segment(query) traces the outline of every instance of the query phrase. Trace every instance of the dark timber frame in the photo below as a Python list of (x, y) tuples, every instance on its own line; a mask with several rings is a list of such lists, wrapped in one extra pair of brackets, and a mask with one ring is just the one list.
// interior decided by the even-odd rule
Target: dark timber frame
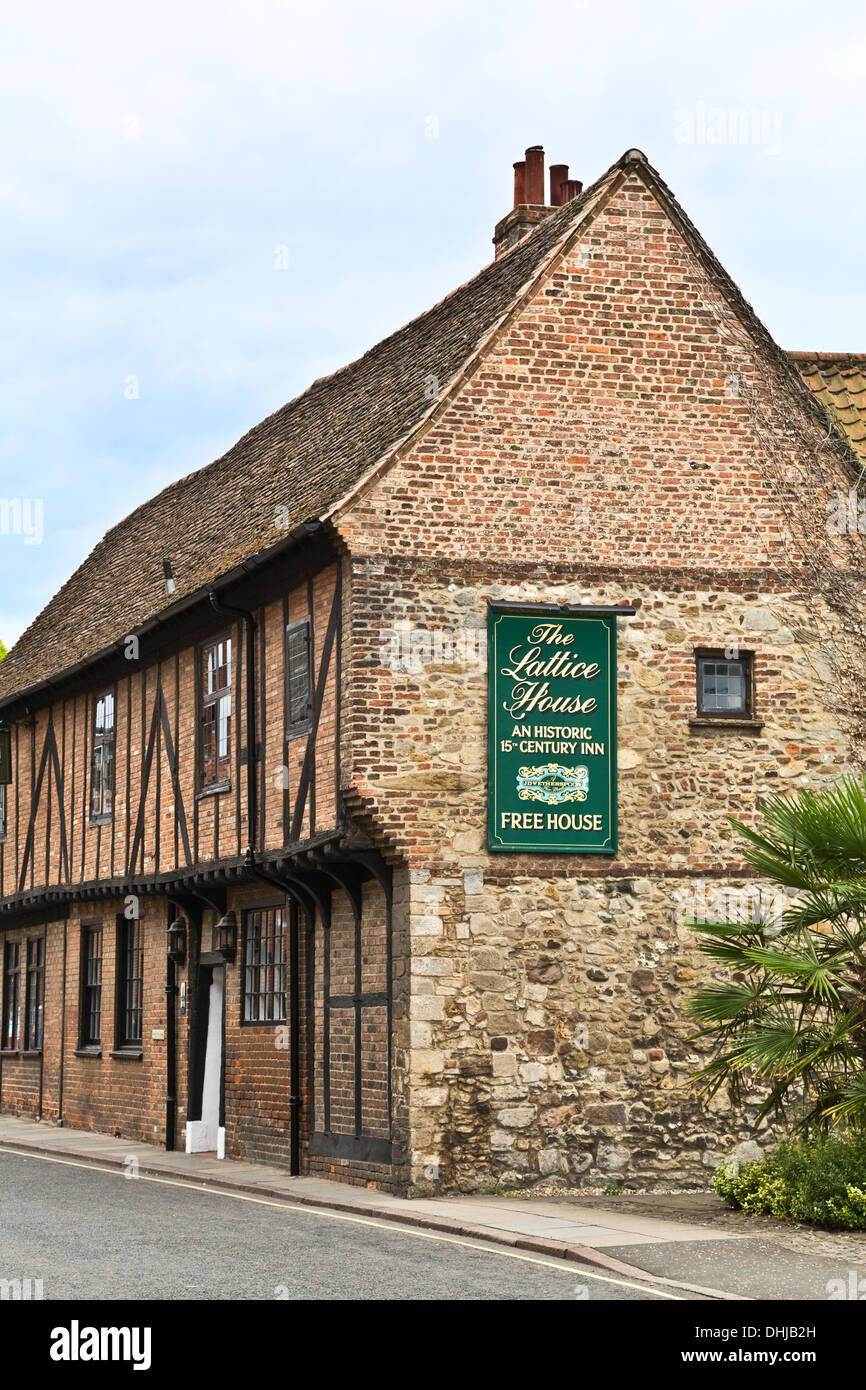
[[(202, 982), (223, 959), (204, 938), (206, 909), (217, 922), (237, 888), (267, 884), (287, 903), (290, 1058), (290, 1159), (292, 1172), (300, 1172), (303, 1093), (308, 1092), (310, 1108), (304, 1128), (311, 1154), (391, 1163), (392, 896), (391, 869), (355, 825), (346, 821), (339, 785), (343, 598), (343, 562), (319, 531), (309, 541), (306, 556), (288, 580), (285, 571), (236, 576), (231, 595), (247, 605), (256, 638), (249, 653), (238, 626), (217, 626), (203, 596), (165, 629), (148, 659), (142, 654), (139, 689), (114, 687), (125, 708), (126, 749), (116, 746), (126, 765), (126, 843), (97, 854), (97, 877), (84, 880), (84, 848), (67, 838), (69, 785), (64, 795), (66, 701), (63, 697), (63, 759), (59, 751), (55, 710), (50, 704), (41, 749), (36, 748), (36, 717), (29, 708), (15, 726), (16, 756), (29, 731), (30, 800), (15, 891), (0, 898), (0, 929), (37, 922), (67, 922), (72, 904), (88, 904), (87, 921), (109, 906), (116, 923), (116, 901), (136, 897), (162, 900), (166, 925), (181, 913), (186, 917), (189, 1043), (188, 1116), (195, 1120), (203, 1073), (207, 1000)], [(198, 837), (201, 646), (232, 636), (233, 747), (231, 768), (238, 811), (237, 853), (220, 857), (217, 821), (212, 859)], [(286, 689), (276, 704), (265, 681), (265, 607), (283, 596), (283, 643), (296, 622), (309, 624), (310, 676), (309, 718), (304, 725), (289, 726)], [(386, 1010), (388, 1114), (387, 1138), (365, 1134), (362, 1043), (366, 1008)], [(331, 1129), (331, 1018), (349, 1011), (354, 1042), (355, 1103), (343, 1133)], [(385, 892), (386, 988), (363, 990), (364, 883), (377, 881)], [(281, 792), (282, 848), (264, 849), (265, 828), (273, 819), (263, 748), (272, 748), (275, 729), (284, 749), (301, 736), (307, 745)], [(330, 992), (332, 901), (344, 893), (352, 912), (354, 963), (349, 994)], [(177, 988), (174, 963), (167, 962), (166, 1147), (175, 1147), (177, 1113)], [(171, 867), (160, 866), (158, 849), (150, 854), (149, 809), (154, 805), (158, 824), (161, 795), (173, 796), (175, 825)], [(324, 764), (318, 744), (326, 698), (336, 688), (333, 746), (329, 730), (327, 776), (333, 779), (334, 816), (328, 828), (320, 828)], [(69, 692), (95, 692), (123, 679), (130, 669), (119, 651), (99, 665), (76, 673)], [(85, 769), (79, 784), (73, 763), (71, 798), (87, 818), (92, 730), (89, 716), (76, 746), (74, 723), (69, 748)], [(185, 806), (180, 774), (181, 718), (194, 720), (192, 791)], [(50, 839), (60, 858), (39, 887), (40, 869), (34, 869), (35, 843), (47, 813)], [(194, 648), (194, 708), (180, 707), (179, 655), (187, 647)], [(258, 811), (247, 817), (256, 833), (247, 840), (241, 834), (243, 763)], [(307, 613), (289, 623), (288, 592), (306, 586)], [(257, 712), (260, 727), (244, 746), (240, 721), (248, 706)], [(323, 1016), (316, 1017), (316, 961), (326, 980)], [(131, 742), (144, 749), (139, 778), (131, 778)], [(326, 594), (316, 587), (316, 576), (331, 571)], [(301, 1001), (302, 963), (305, 967), (307, 997)], [(323, 1066), (323, 1086), (317, 1090), (317, 1064)], [(322, 1038), (322, 1056), (315, 1058), (316, 1037)], [(163, 837), (163, 866), (171, 853)], [(111, 934), (106, 915), (103, 942)], [(249, 700), (248, 679), (257, 698)], [(383, 921), (377, 905), (377, 933)]]
[[(323, 935), (323, 1115), (312, 1117), (322, 1122), (313, 1129), (310, 1139), (310, 1154), (389, 1164), (393, 1160), (391, 1087), (392, 1015), (392, 873), (377, 853), (360, 849), (347, 852), (330, 844), (308, 853), (309, 862), (345, 893), (352, 908), (354, 924), (354, 978), (352, 994), (332, 994), (330, 986), (330, 956), (331, 944), (330, 921)], [(388, 1139), (363, 1134), (363, 1009), (385, 1006), (387, 1038), (387, 1089)], [(354, 1015), (354, 1134), (336, 1133), (331, 1128), (330, 1065), (330, 1021), (333, 1010), (351, 1009)], [(363, 882), (369, 879), (377, 881), (383, 889), (386, 907), (386, 987), (384, 991), (363, 991), (362, 983)], [(314, 957), (311, 963), (311, 980), (315, 980), (315, 961)]]

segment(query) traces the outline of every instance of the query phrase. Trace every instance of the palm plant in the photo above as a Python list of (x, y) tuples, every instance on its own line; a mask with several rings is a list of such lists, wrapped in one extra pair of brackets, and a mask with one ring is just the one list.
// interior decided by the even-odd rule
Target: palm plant
[(797, 1130), (825, 1130), (840, 1122), (866, 1130), (866, 782), (847, 776), (826, 790), (771, 796), (761, 806), (763, 825), (757, 830), (729, 818), (744, 840), (743, 857), (766, 881), (796, 896), (783, 898), (784, 908), (747, 923), (692, 922), (703, 954), (732, 972), (731, 980), (703, 988), (687, 1002), (687, 1010), (700, 1025), (696, 1038), (712, 1038), (716, 1045), (714, 1057), (692, 1080), (708, 1096), (727, 1083), (734, 1103), (739, 1104), (754, 1078), (769, 1089), (757, 1116), (781, 1115)]

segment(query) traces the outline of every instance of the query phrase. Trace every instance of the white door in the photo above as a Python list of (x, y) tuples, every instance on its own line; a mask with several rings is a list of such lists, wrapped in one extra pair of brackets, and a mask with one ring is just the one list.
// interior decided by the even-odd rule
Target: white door
[(202, 1094), (201, 1119), (187, 1123), (187, 1152), (215, 1152), (220, 1159), (224, 1157), (225, 1131), (220, 1125), (221, 1077), (222, 1068), (225, 966), (213, 968), (208, 997), (208, 1018)]

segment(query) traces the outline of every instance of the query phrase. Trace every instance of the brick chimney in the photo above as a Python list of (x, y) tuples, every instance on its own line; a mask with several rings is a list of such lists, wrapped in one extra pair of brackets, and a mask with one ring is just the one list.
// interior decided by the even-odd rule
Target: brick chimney
[(582, 191), (582, 183), (568, 178), (568, 166), (560, 164), (550, 165), (550, 203), (544, 203), (545, 170), (543, 146), (535, 145), (526, 150), (524, 159), (514, 164), (514, 204), (512, 210), (496, 224), (493, 241), (497, 260), (558, 207), (570, 201)]

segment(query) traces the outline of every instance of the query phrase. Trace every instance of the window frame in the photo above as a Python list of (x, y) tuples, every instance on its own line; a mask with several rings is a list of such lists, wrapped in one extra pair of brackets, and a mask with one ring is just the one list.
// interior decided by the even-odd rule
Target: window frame
[[(103, 976), (105, 936), (103, 923), (94, 921), (81, 923), (79, 971), (80, 975), (78, 1044), (77, 1055), (101, 1055), (104, 1011), (103, 1006)], [(98, 990), (98, 1006), (95, 1012), (98, 1020), (98, 1034), (94, 1037), (87, 1025), (94, 1012), (90, 1007), (89, 990)], [(88, 980), (88, 966), (92, 958), (99, 964), (99, 979), (95, 985)], [(98, 955), (91, 958), (88, 949), (88, 941), (97, 939), (99, 944)]]
[[(234, 695), (235, 661), (234, 630), (230, 628), (197, 644), (195, 688), (196, 694), (196, 795), (207, 795), (229, 791), (232, 785), (231, 768), (235, 731), (235, 699)], [(227, 695), (230, 701), (229, 716), (231, 723), (228, 741), (227, 759), (229, 770), (226, 777), (205, 781), (204, 760), (204, 741), (205, 711)], [(205, 694), (203, 674), (203, 664), (205, 653), (225, 642), (229, 643), (229, 683), (212, 694)], [(218, 753), (215, 766), (219, 765)]]
[[(108, 686), (93, 694), (90, 728), (91, 738), (90, 760), (89, 823), (93, 826), (112, 823), (114, 816), (116, 773), (117, 731), (117, 699), (116, 686)], [(106, 782), (102, 782), (102, 807), (99, 811), (94, 809), (95, 768), (97, 749), (102, 750), (102, 766), (104, 771), (105, 757), (104, 750), (108, 745), (111, 749), (111, 763), (110, 808), (105, 810), (106, 792)], [(112, 700), (112, 723), (110, 735), (97, 733), (97, 711), (99, 703), (109, 698)]]
[[(22, 1051), (32, 1054), (38, 1054), (42, 1052), (44, 1029), (45, 974), (46, 946), (45, 935), (26, 938), (25, 965), (25, 994), (23, 1020), (24, 1035)], [(34, 1000), (33, 995), (35, 981), (37, 1018), (35, 1031), (31, 1024), (31, 1016)], [(31, 959), (32, 954), (38, 955), (34, 964)]]
[[(696, 712), (699, 719), (723, 722), (736, 721), (754, 722), (756, 718), (755, 711), (755, 695), (754, 652), (739, 650), (736, 657), (725, 656), (725, 648), (701, 648), (694, 649), (696, 692)], [(707, 710), (702, 706), (702, 664), (706, 661), (726, 662), (730, 664), (737, 662), (743, 665), (745, 693), (745, 709), (733, 711)]]
[[(143, 1052), (144, 1020), (144, 940), (143, 925), (140, 917), (127, 918), (123, 913), (117, 916), (116, 943), (115, 1024), (115, 1044), (111, 1057), (141, 1057)], [(137, 958), (138, 974), (129, 974), (127, 967), (129, 948), (128, 941), (131, 932), (137, 933), (137, 944), (131, 949)], [(138, 1035), (129, 1032), (126, 1024), (131, 1013), (138, 1013)], [(128, 1003), (127, 986), (138, 984), (137, 1005)]]
[[(305, 733), (309, 730), (312, 720), (314, 692), (313, 651), (312, 623), (311, 618), (308, 614), (302, 618), (286, 624), (284, 634), (285, 700), (286, 741)], [(304, 718), (292, 719), (290, 671), (290, 642), (295, 635), (302, 632), (304, 636), (307, 662), (307, 697)]]
[[(21, 1027), (21, 962), (20, 941), (5, 941), (2, 962), (3, 973), (2, 980), (2, 1017), (0, 1017), (0, 1055), (18, 1053)], [(14, 997), (15, 1001), (14, 1014), (15, 1026), (13, 1040), (7, 1046), (7, 1017), (11, 994), (10, 983), (14, 979)], [(15, 964), (9, 965), (13, 951)]]
[[(243, 932), (242, 971), (240, 983), (240, 1022), (242, 1027), (271, 1027), (288, 1023), (289, 976), (289, 961), (288, 956), (291, 908), (284, 897), (250, 905), (243, 910)], [(263, 916), (282, 913), (281, 930), (263, 939), (274, 941), (281, 940), (281, 958), (277, 961), (275, 951), (270, 960), (251, 963), (249, 957), (250, 933), (250, 919)], [(281, 994), (283, 1007), (281, 1016), (274, 1012), (272, 1017), (259, 1016), (254, 1018), (247, 1016), (248, 1001), (252, 999), (260, 1001), (269, 997), (275, 999)], [(270, 972), (271, 988), (249, 990), (248, 985), (250, 970)], [(280, 970), (281, 989), (273, 988), (274, 972)]]
[(2, 844), (7, 840), (8, 834), (8, 801), (7, 788), (9, 784), (4, 783), (0, 783), (0, 844)]

